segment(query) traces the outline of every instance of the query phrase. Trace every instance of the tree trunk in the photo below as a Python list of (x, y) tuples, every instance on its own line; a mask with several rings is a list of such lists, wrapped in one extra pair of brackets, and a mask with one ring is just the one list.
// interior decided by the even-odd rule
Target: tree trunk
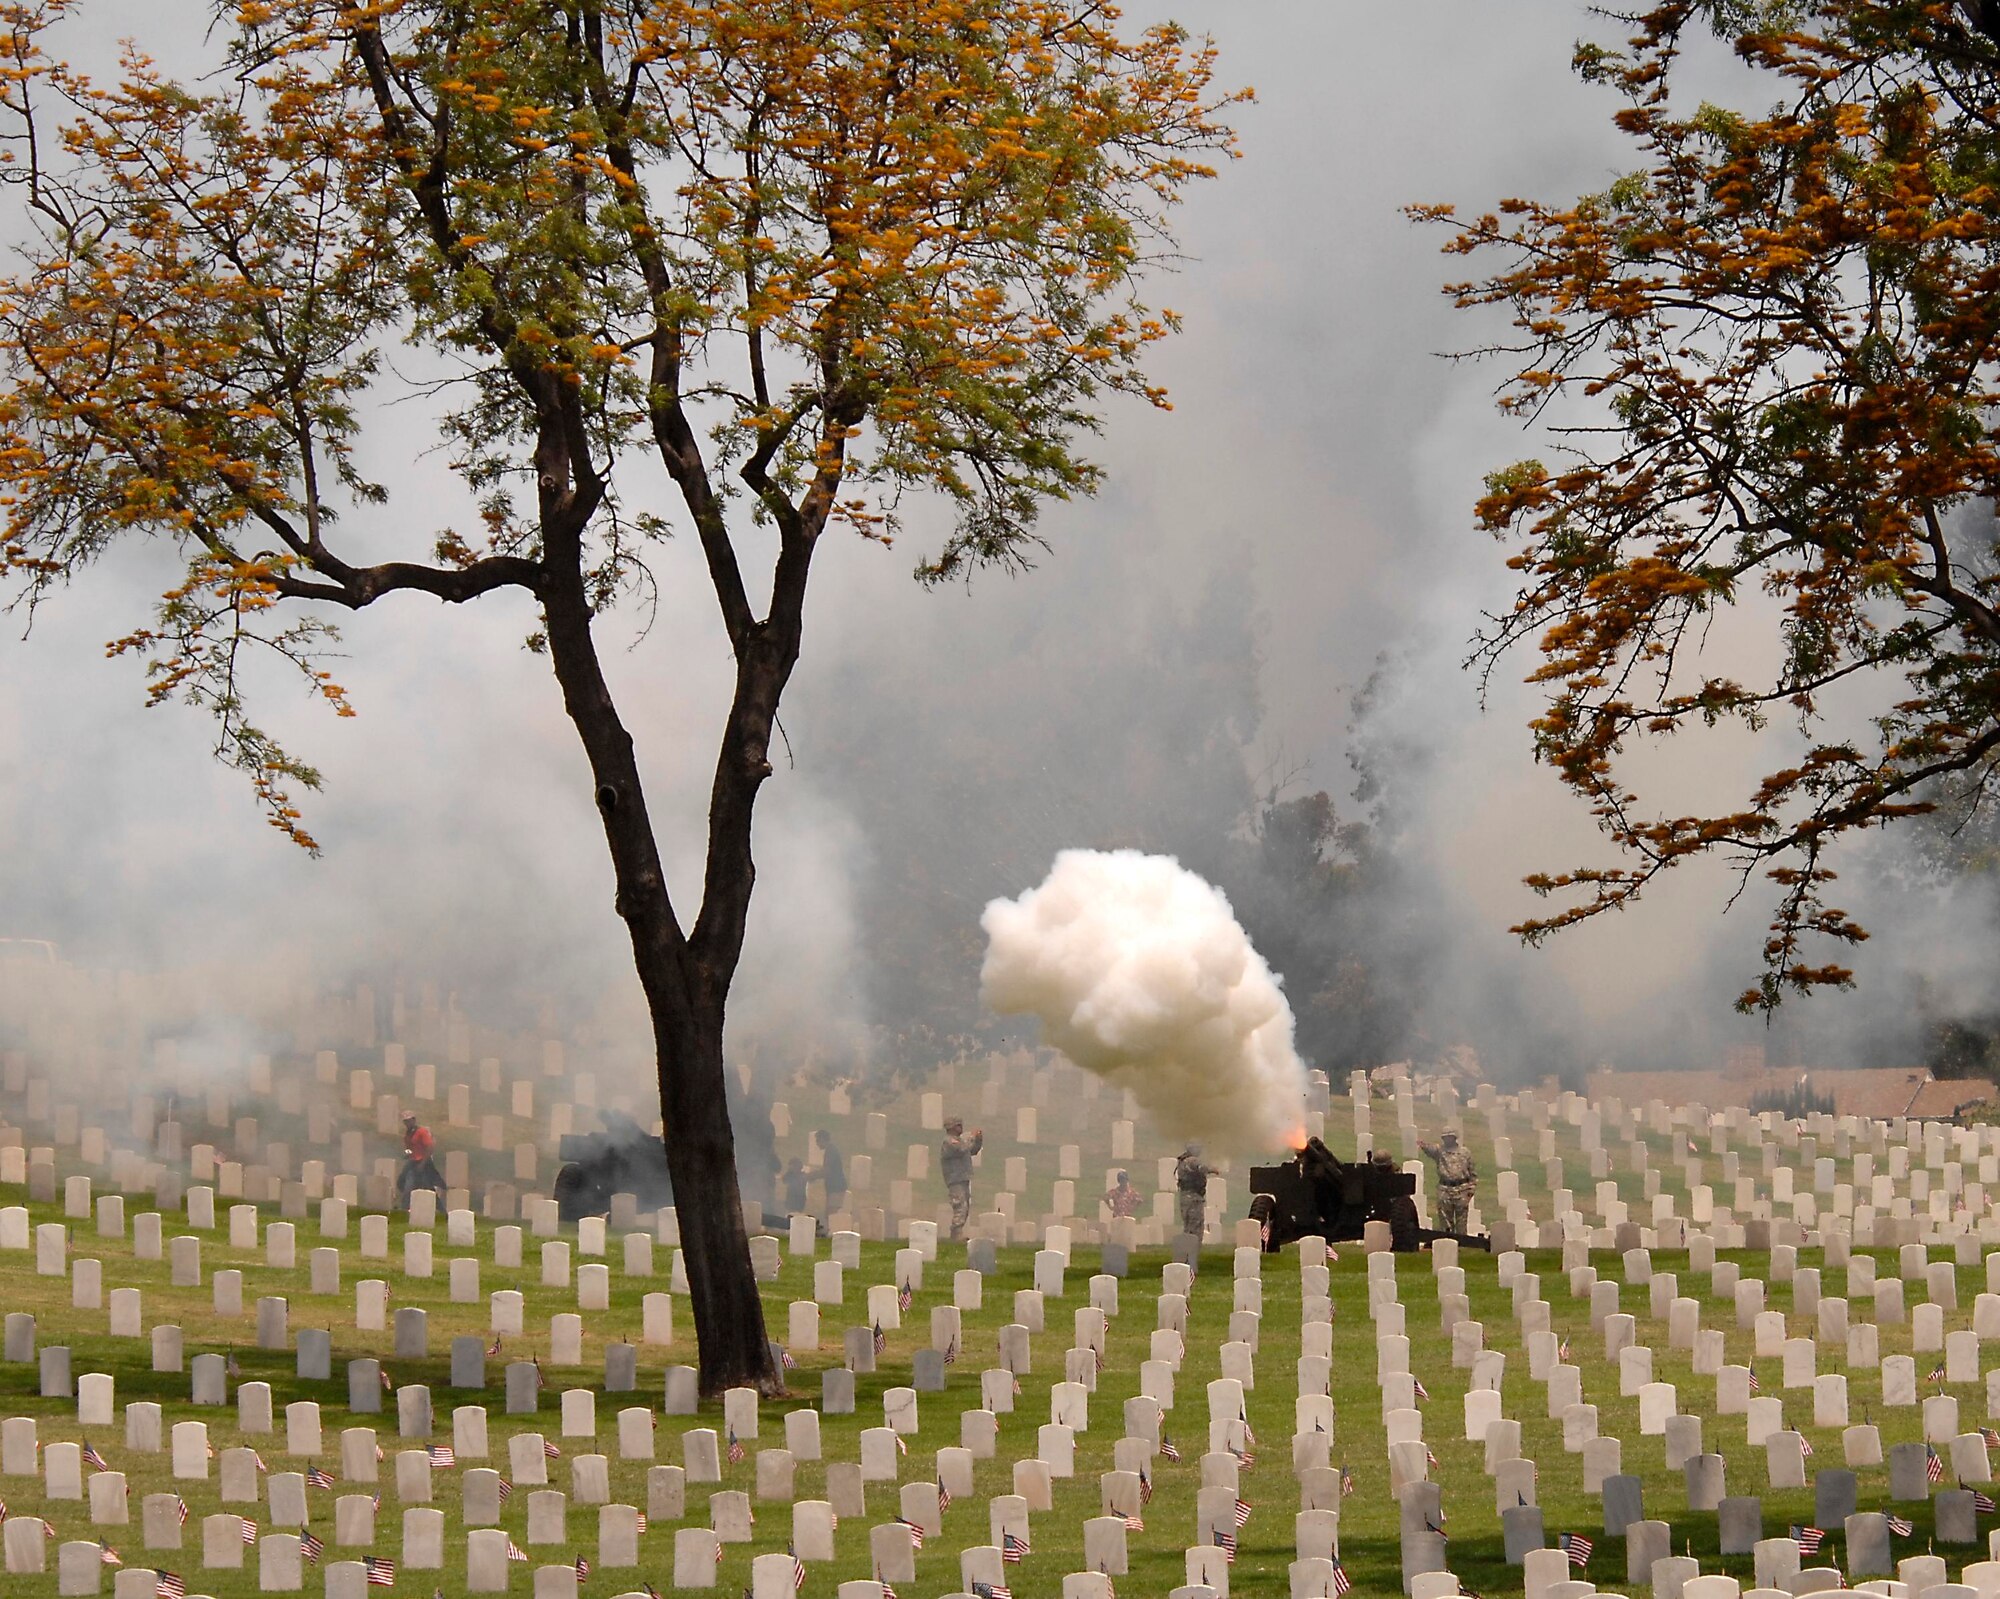
[(728, 976), (702, 970), (674, 913), (629, 734), (615, 710), (596, 652), (580, 563), (550, 558), (550, 579), (541, 591), (551, 659), (570, 715), (590, 761), (597, 803), (614, 867), (617, 912), (626, 923), (653, 1027), (668, 1164), (673, 1184), (698, 1345), (700, 1391), (712, 1395), (741, 1384), (774, 1395), (783, 1391), (783, 1379), (772, 1356), (747, 1243), (724, 1084), (723, 1025)]
[(751, 1268), (724, 1077), (723, 1016), (720, 1007), (673, 1018), (654, 1015), (667, 1154), (673, 1182), (691, 1304), (697, 1328), (699, 1387), (704, 1395), (715, 1395), (732, 1386), (753, 1386), (772, 1397), (784, 1392), (784, 1378), (771, 1354), (759, 1291)]

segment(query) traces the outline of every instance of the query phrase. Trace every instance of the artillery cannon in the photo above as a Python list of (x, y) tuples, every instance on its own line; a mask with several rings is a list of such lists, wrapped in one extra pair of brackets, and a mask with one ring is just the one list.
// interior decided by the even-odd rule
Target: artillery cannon
[[(1423, 1243), (1458, 1235), (1420, 1226), (1415, 1202), (1416, 1178), (1373, 1154), (1365, 1161), (1343, 1162), (1318, 1138), (1310, 1138), (1289, 1162), (1251, 1169), (1252, 1215), (1267, 1224), (1265, 1250), (1276, 1250), (1305, 1236), (1320, 1235), (1330, 1241), (1361, 1240), (1367, 1221), (1388, 1222), (1395, 1250), (1413, 1251)], [(1490, 1249), (1490, 1239), (1482, 1236), (1461, 1238), (1460, 1243)]]
[(559, 1154), (564, 1164), (558, 1172), (552, 1189), (564, 1222), (609, 1213), (613, 1193), (633, 1193), (641, 1210), (653, 1210), (672, 1203), (673, 1191), (663, 1142), (630, 1118), (614, 1111), (606, 1111), (603, 1132), (565, 1135), (559, 1141)]

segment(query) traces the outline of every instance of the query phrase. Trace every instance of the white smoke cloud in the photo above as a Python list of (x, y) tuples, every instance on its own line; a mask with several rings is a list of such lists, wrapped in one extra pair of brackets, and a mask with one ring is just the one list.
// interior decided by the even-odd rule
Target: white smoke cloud
[(989, 943), (982, 971), (982, 996), (995, 1011), (1038, 1016), (1047, 1041), (1080, 1066), (1131, 1092), (1171, 1136), (1204, 1139), (1213, 1150), (1248, 1153), (1278, 1150), (1302, 1124), (1306, 1076), (1293, 1045), (1293, 1017), (1277, 978), (1251, 945), (1223, 893), (1170, 858), (1131, 851), (1068, 850), (1059, 854), (1046, 881), (1017, 898), (992, 900), (981, 917)]

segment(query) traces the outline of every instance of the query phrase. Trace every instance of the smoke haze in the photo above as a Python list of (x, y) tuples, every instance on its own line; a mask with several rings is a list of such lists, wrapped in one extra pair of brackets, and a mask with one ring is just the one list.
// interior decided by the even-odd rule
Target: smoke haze
[[(906, 1039), (912, 1063), (1007, 1033), (978, 1003), (982, 906), (1034, 883), (1065, 846), (1170, 854), (1226, 892), (1298, 1008), (1310, 1063), (1473, 1046), (1496, 1079), (1617, 1061), (1705, 1066), (1734, 1043), (1802, 1059), (1902, 1061), (1916, 1044), (1913, 984), (1974, 996), (1993, 987), (1991, 892), (1910, 878), (1891, 840), (1847, 871), (1848, 907), (1878, 934), (1856, 957), (1863, 993), (1795, 1008), (1772, 1031), (1727, 1009), (1754, 972), (1765, 904), (1755, 888), (1727, 915), (1728, 873), (1684, 871), (1629, 913), (1525, 952), (1505, 929), (1538, 908), (1521, 876), (1603, 858), (1587, 816), (1531, 758), (1526, 658), (1504, 671), (1485, 710), (1460, 662), (1482, 615), (1509, 599), (1502, 552), (1470, 529), (1483, 474), (1543, 446), (1490, 406), (1497, 369), (1436, 359), (1506, 331), (1453, 312), (1437, 286), (1459, 270), (1399, 208), (1431, 199), (1484, 209), (1504, 195), (1568, 196), (1604, 187), (1632, 161), (1609, 100), (1570, 74), (1572, 43), (1612, 27), (1572, 0), (1353, 7), (1308, 0), (1132, 6), (1135, 24), (1171, 13), (1217, 37), (1225, 79), (1257, 86), (1238, 161), (1193, 196), (1181, 220), (1186, 262), (1155, 294), (1187, 321), (1157, 363), (1176, 409), (1113, 406), (1097, 451), (1110, 477), (1099, 500), (1049, 508), (1039, 570), (930, 594), (908, 576), (927, 543), (921, 514), (906, 545), (831, 544), (817, 567), (806, 644), (758, 825), (759, 877), (731, 1050), (761, 1063), (883, 1052), (877, 1032)], [(446, 609), (412, 596), (345, 623), (355, 721), (333, 722), (274, 690), (255, 703), (256, 719), (326, 773), (306, 817), (326, 856), (310, 862), (269, 833), (240, 781), (210, 764), (204, 719), (179, 705), (146, 713), (137, 672), (101, 649), (143, 619), (169, 572), (113, 562), (89, 571), (0, 656), (0, 936), (48, 936), (91, 965), (169, 966), (194, 949), (221, 968), (274, 954), (322, 979), (435, 980), (505, 1020), (555, 999), (564, 1015), (594, 1018), (603, 1060), (645, 1071), (646, 1042), (585, 765), (544, 662), (520, 647), (535, 618), (511, 599)], [(606, 663), (639, 751), (680, 911), (689, 917), (729, 658), (693, 539), (661, 551), (658, 613), (606, 619)], [(416, 419), (391, 416), (359, 465), (393, 490), (367, 536), (382, 554), (418, 552), (462, 490), (436, 460), (402, 456)], [(1289, 897), (1266, 866), (1268, 801), (1322, 791), (1335, 810), (1308, 863), (1328, 874), (1319, 899)], [(201, 43), (166, 6), (92, 4), (91, 50), (127, 32), (185, 71)], [(1777, 755), (1723, 740), (1665, 751), (1662, 762), (1738, 788)], [(1406, 1026), (1354, 1036), (1336, 1025), (1363, 1002)], [(1338, 948), (1307, 936), (1333, 898), (1342, 906)], [(663, 477), (650, 507), (673, 513)]]

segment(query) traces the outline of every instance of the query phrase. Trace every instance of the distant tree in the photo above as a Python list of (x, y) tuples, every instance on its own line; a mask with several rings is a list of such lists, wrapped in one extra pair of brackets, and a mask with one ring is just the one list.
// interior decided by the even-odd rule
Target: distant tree
[[(1506, 263), (1451, 290), (1463, 306), (1510, 306), (1518, 332), (1504, 408), (1553, 425), (1562, 457), (1494, 472), (1477, 510), (1481, 525), (1508, 541), (1523, 587), (1476, 648), (1488, 670), (1513, 644), (1534, 639), (1549, 701), (1532, 726), (1536, 751), (1583, 798), (1624, 859), (1529, 878), (1561, 907), (1516, 929), (1531, 940), (1632, 903), (1662, 874), (1695, 857), (1720, 856), (1776, 885), (1763, 972), (1738, 1007), (1770, 1009), (1786, 994), (1852, 982), (1850, 969), (1813, 951), (1867, 936), (1828, 896), (1835, 846), (1860, 831), (1923, 813), (1948, 783), (1969, 801), (1987, 793), (2000, 755), (2000, 410), (2000, 25), (1995, 8), (1913, 0), (1670, 0), (1644, 10), (1623, 48), (1579, 47), (1579, 71), (1620, 96), (1617, 117), (1643, 164), (1603, 193), (1560, 204), (1516, 199), (1466, 224), (1439, 206), (1416, 214), (1453, 222), (1452, 251)], [(1649, 802), (1631, 768), (1636, 745), (1728, 720), (1773, 747), (1763, 780), (1721, 802)], [(1680, 81), (1683, 46), (1712, 31), (1758, 74), (1759, 113), (1692, 104)], [(1717, 670), (1709, 636), (1731, 609), (1754, 634)]]
[[(154, 702), (184, 697), (215, 714), (219, 756), (247, 775), (273, 826), (312, 848), (295, 796), (319, 776), (245, 715), (248, 663), (275, 659), (342, 716), (351, 708), (322, 661), (336, 615), (406, 592), (457, 604), (513, 588), (540, 609), (530, 646), (546, 653), (584, 750), (651, 1023), (705, 1389), (779, 1386), (748, 1254), (723, 1083), (722, 1030), (753, 888), (752, 820), (782, 696), (800, 656), (808, 574), (828, 528), (888, 541), (904, 491), (939, 491), (958, 524), (918, 570), (929, 581), (1029, 558), (1039, 504), (1092, 490), (1100, 474), (1075, 446), (1113, 392), (1163, 404), (1140, 362), (1175, 321), (1137, 299), (1137, 274), (1171, 250), (1170, 207), (1231, 143), (1209, 49), (1170, 24), (1123, 31), (1114, 7), (1058, 0), (257, 0), (222, 8), (218, 71), (184, 85), (136, 57), (101, 82), (65, 63), (50, 30), (93, 9), (77, 0), (27, 0), (4, 7), (0, 104), (13, 123), (5, 169), (29, 235), (0, 300), (0, 479), (8, 516), (0, 568), (31, 607), (91, 564), (163, 546), (180, 564), (153, 621), (112, 646), (146, 660)], [(696, 544), (734, 661), (734, 689), (714, 760), (705, 862), (696, 892), (671, 895), (633, 746), (600, 665), (597, 617), (655, 580), (647, 564), (671, 530)], [(477, 528), (440, 527), (428, 507), (393, 510), (362, 462), (438, 447), (461, 477)], [(648, 501), (663, 469), (673, 511)]]

